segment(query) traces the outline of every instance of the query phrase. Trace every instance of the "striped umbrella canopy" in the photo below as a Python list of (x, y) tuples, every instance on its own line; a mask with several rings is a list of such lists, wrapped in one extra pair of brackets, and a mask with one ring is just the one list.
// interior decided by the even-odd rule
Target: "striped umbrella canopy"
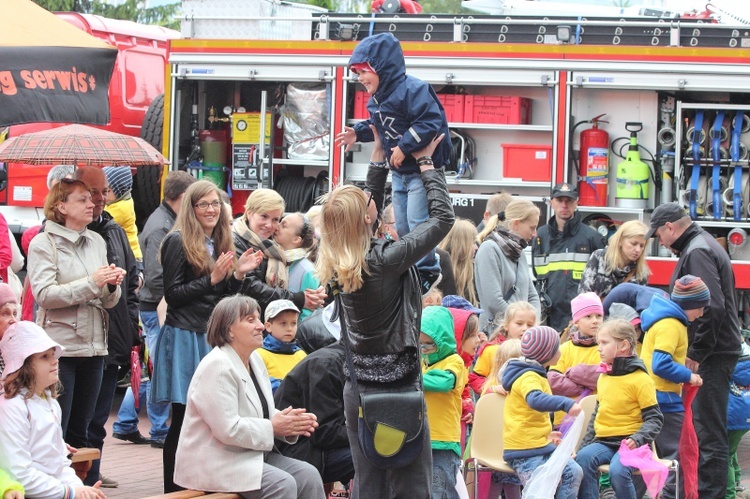
[(0, 145), (0, 162), (29, 164), (34, 165), (69, 164), (81, 166), (121, 166), (162, 165), (166, 160), (153, 146), (139, 138), (107, 131), (84, 125), (75, 124), (38, 132), (25, 134), (8, 140)]

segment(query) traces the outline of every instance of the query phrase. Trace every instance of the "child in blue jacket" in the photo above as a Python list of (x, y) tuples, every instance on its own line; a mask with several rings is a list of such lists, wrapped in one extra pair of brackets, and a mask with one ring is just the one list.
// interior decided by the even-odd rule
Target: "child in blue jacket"
[(738, 461), (737, 451), (742, 438), (750, 429), (750, 347), (747, 343), (749, 331), (743, 330), (744, 340), (742, 344), (742, 353), (733, 373), (730, 383), (727, 424), (729, 447), (729, 467), (726, 496), (727, 499), (738, 497), (748, 497), (746, 492), (741, 496), (738, 489), (741, 479), (742, 470)]
[[(446, 139), (450, 137), (445, 111), (431, 85), (417, 78), (407, 75), (405, 61), (399, 41), (390, 33), (383, 33), (366, 38), (357, 45), (349, 61), (349, 69), (358, 75), (359, 80), (371, 97), (367, 106), (371, 118), (358, 123), (353, 127), (348, 127), (336, 137), (336, 143), (349, 146), (357, 142), (370, 142), (374, 140), (372, 125), (380, 138), (387, 160), (379, 167), (391, 166), (393, 201), (397, 233), (402, 237), (428, 218), (428, 210), (426, 190), (422, 182), (418, 163), (420, 158), (413, 157), (412, 153), (424, 148), (438, 135), (445, 134)], [(434, 250), (417, 263), (420, 274), (422, 293), (426, 294), (440, 279), (440, 266)], [(451, 151), (451, 141), (443, 140), (433, 154), (432, 161), (436, 168), (442, 168), (449, 163)]]

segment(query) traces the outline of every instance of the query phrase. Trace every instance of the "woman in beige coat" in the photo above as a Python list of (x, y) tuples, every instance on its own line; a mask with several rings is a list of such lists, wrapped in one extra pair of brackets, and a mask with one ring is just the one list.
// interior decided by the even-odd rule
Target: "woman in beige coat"
[(29, 246), (28, 273), (33, 295), (39, 307), (37, 321), (56, 342), (66, 348), (59, 364), (59, 377), (63, 387), (62, 395), (58, 399), (62, 409), (62, 428), (65, 441), (76, 448), (88, 446), (88, 427), (94, 412), (102, 377), (104, 357), (107, 353), (106, 309), (114, 306), (120, 298), (120, 287), (125, 271), (107, 263), (106, 243), (99, 235), (86, 228), (93, 218), (93, 205), (88, 187), (80, 180), (64, 179), (51, 188), (45, 201), (44, 212), (47, 220), (43, 231), (33, 238)]
[(280, 411), (275, 408), (268, 373), (262, 360), (255, 350), (262, 346), (264, 328), (257, 301), (246, 296), (236, 295), (221, 300), (216, 306), (208, 322), (207, 341), (214, 348), (200, 363), (190, 383), (183, 427), (178, 444), (174, 480), (178, 485), (196, 490), (240, 493), (244, 499), (324, 499), (323, 483), (317, 469), (308, 463), (283, 456), (274, 449), (274, 438), (295, 444), (299, 435), (309, 436), (318, 425), (314, 414), (306, 413), (304, 409), (286, 408)]

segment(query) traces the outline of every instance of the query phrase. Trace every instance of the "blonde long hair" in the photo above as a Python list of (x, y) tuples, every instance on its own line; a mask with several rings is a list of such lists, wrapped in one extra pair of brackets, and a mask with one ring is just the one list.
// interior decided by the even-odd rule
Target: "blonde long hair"
[[(605, 255), (605, 259), (607, 266), (610, 271), (624, 267), (632, 263), (623, 255), (620, 245), (627, 239), (638, 237), (644, 237), (649, 229), (643, 222), (636, 220), (632, 220), (623, 223), (613, 236), (609, 240)], [(644, 281), (648, 278), (650, 271), (646, 262), (646, 252), (644, 248), (635, 264), (635, 271), (633, 278), (640, 281)]]
[(320, 245), (316, 265), (316, 275), (320, 283), (327, 283), (332, 279), (338, 282), (345, 293), (358, 291), (364, 283), (364, 274), (370, 274), (366, 259), (371, 242), (371, 228), (366, 220), (368, 195), (356, 186), (347, 185), (335, 188), (328, 196), (322, 208), (320, 218)]
[(535, 216), (539, 219), (540, 213), (539, 208), (530, 201), (526, 199), (514, 199), (505, 208), (503, 221), (499, 221), (499, 215), (493, 215), (488, 221), (484, 229), (477, 237), (477, 241), (480, 245), (493, 230), (501, 223), (505, 228), (509, 229), (514, 221), (522, 222), (526, 221)]
[[(190, 186), (183, 197), (180, 210), (174, 226), (173, 231), (181, 231), (182, 241), (186, 262), (200, 275), (206, 275), (212, 272), (214, 264), (214, 256), (208, 254), (205, 240), (206, 236), (194, 210), (193, 206), (202, 198), (214, 192), (221, 201), (221, 192), (215, 184), (205, 180), (200, 180)], [(219, 219), (213, 230), (211, 237), (214, 241), (215, 253), (220, 254), (235, 251), (231, 229), (231, 220), (228, 211), (221, 207), (217, 210)], [(227, 273), (227, 279), (231, 274), (233, 270), (231, 266)]]
[(481, 393), (483, 394), (490, 390), (493, 386), (500, 384), (499, 376), (501, 368), (505, 365), (506, 362), (512, 359), (521, 357), (521, 340), (517, 339), (508, 339), (499, 345), (492, 362), (491, 369), (482, 386)]
[(464, 297), (475, 306), (478, 304), (474, 282), (474, 271), (473, 256), (475, 241), (477, 233), (475, 225), (469, 220), (460, 218), (456, 218), (454, 225), (446, 236), (440, 243), (438, 247), (449, 253), (453, 267), (456, 286), (458, 294)]

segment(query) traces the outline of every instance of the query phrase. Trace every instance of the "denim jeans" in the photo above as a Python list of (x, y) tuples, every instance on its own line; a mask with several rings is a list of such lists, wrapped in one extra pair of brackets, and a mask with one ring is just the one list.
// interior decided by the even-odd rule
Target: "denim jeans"
[[(125, 434), (138, 432), (138, 416), (141, 408), (145, 404), (149, 420), (151, 424), (150, 436), (152, 440), (164, 440), (168, 431), (167, 421), (169, 416), (169, 403), (153, 403), (148, 401), (150, 392), (150, 381), (141, 383), (139, 393), (139, 408), (135, 408), (135, 399), (131, 388), (129, 387), (126, 392), (118, 412), (118, 418), (113, 427), (113, 432)], [(152, 363), (156, 362), (154, 356), (156, 343), (160, 329), (157, 312), (147, 311), (141, 311), (140, 315), (146, 343)]]
[[(402, 174), (392, 169), (392, 193), (396, 228), (400, 238), (406, 235), (419, 224), (427, 220), (429, 215), (426, 189), (419, 173)], [(421, 272), (440, 273), (440, 268), (434, 248), (416, 264)]]
[(596, 442), (586, 446), (578, 452), (575, 460), (583, 470), (583, 479), (581, 485), (579, 497), (583, 499), (599, 499), (599, 481), (597, 468), (604, 464), (609, 464), (610, 468), (609, 474), (612, 487), (618, 499), (636, 499), (638, 495), (634, 484), (634, 480), (642, 481), (641, 477), (633, 474), (634, 468), (622, 465), (616, 448)]
[[(104, 367), (99, 394), (96, 403), (94, 415), (89, 425), (88, 432), (89, 443), (91, 447), (95, 447), (103, 452), (103, 445), (106, 434), (105, 426), (111, 412), (117, 384), (119, 371), (119, 366), (115, 365), (105, 365)], [(84, 481), (85, 485), (93, 486), (99, 480), (100, 472), (101, 456), (100, 459), (94, 460), (90, 469)]]
[[(562, 475), (555, 494), (555, 499), (577, 499), (579, 492), (579, 488), (581, 485), (582, 473), (581, 468), (574, 460), (570, 459), (564, 468)], [(524, 487), (531, 478), (533, 471), (543, 464), (550, 458), (551, 454), (527, 458), (513, 459), (508, 460), (507, 464), (515, 470), (521, 482)]]
[(61, 424), (65, 441), (73, 447), (90, 447), (88, 432), (90, 423), (94, 416), (103, 374), (104, 357), (98, 356), (96, 357), (61, 357), (59, 363), (59, 378), (63, 388), (58, 400), (62, 411), (62, 419)]
[(432, 477), (432, 492), (431, 499), (458, 499), (459, 497), (456, 488), (456, 479), (459, 468), (460, 460), (458, 455), (454, 452), (450, 450), (440, 450), (432, 449), (433, 464)]
[(324, 483), (330, 483), (338, 481), (346, 485), (351, 481), (355, 473), (351, 450), (348, 446), (343, 448), (333, 449), (324, 451), (324, 463), (322, 477)]

